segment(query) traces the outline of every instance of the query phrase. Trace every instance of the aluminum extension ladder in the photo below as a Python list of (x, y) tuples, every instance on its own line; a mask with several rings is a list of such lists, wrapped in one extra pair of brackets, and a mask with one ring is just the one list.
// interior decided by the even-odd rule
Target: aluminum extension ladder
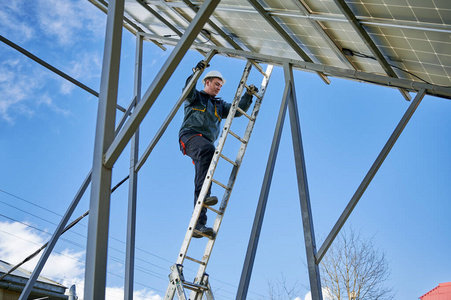
[[(190, 300), (201, 300), (204, 294), (208, 300), (215, 300), (208, 279), (208, 275), (205, 271), (226, 209), (238, 172), (260, 108), (273, 67), (272, 65), (268, 65), (266, 71), (261, 71), (264, 77), (258, 94), (254, 94), (257, 98), (250, 116), (238, 107), (239, 102), (252, 66), (251, 62), (247, 62), (240, 83), (231, 106), (230, 111), (226, 120), (213, 157), (196, 204), (178, 257), (176, 263), (171, 268), (171, 272), (169, 275), (169, 284), (164, 299), (173, 299), (176, 292), (179, 300), (186, 300), (185, 288), (191, 290)], [(217, 214), (213, 227), (214, 234), (212, 237), (205, 235), (194, 229), (203, 206)], [(188, 248), (194, 232), (209, 239), (202, 259), (198, 260), (187, 255)], [(208, 206), (203, 203), (209, 187), (213, 183), (217, 184), (225, 190), (220, 206), (218, 210)], [(221, 158), (233, 165), (229, 180), (226, 185), (214, 179), (213, 176), (220, 158)], [(229, 134), (240, 141), (241, 145), (235, 161), (232, 160), (222, 154), (222, 152), (226, 139)], [(236, 111), (238, 111), (249, 120), (243, 137), (240, 137), (230, 130)], [(183, 263), (185, 258), (199, 264), (198, 272), (193, 282), (185, 281), (183, 273)]]

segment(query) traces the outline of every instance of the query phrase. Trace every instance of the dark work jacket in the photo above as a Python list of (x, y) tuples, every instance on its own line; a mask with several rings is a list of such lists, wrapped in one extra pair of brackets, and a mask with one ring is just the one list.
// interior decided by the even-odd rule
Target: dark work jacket
[[(213, 143), (218, 138), (220, 131), (220, 124), (222, 119), (227, 118), (231, 105), (220, 98), (211, 96), (202, 90), (203, 91), (199, 91), (194, 87), (189, 93), (185, 101), (184, 112), (184, 118), (179, 133), (179, 138), (184, 135), (190, 133), (194, 135), (196, 134), (200, 134)], [(246, 112), (252, 103), (252, 95), (245, 93), (240, 100), (239, 107)], [(186, 86), (193, 75), (190, 75), (185, 84)], [(240, 116), (242, 114), (237, 111), (235, 116)]]

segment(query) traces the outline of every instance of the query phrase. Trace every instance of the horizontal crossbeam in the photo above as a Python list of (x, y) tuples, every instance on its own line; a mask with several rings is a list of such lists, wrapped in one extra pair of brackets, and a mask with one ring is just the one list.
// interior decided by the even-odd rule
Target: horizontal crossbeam
[[(412, 92), (418, 92), (423, 89), (425, 90), (427, 95), (434, 96), (447, 99), (451, 99), (451, 88), (438, 85), (431, 84), (400, 78), (392, 78), (387, 76), (359, 71), (352, 70), (320, 64), (307, 62), (301, 60), (289, 59), (283, 57), (254, 53), (247, 51), (236, 50), (223, 47), (219, 47), (203, 44), (193, 43), (192, 47), (195, 48), (215, 49), (219, 54), (244, 59), (252, 59), (269, 64), (274, 65), (283, 66), (284, 62), (292, 65), (294, 69), (299, 69), (314, 72), (320, 71), (329, 76), (354, 80), (394, 88), (402, 88)], [(144, 34), (147, 39), (161, 42), (168, 45), (176, 45), (178, 41), (177, 39), (166, 38), (154, 35)]]

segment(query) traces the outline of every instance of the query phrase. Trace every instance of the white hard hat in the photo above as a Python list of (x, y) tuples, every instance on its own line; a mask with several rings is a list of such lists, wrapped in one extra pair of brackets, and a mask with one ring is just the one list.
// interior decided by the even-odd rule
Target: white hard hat
[(205, 86), (205, 83), (206, 79), (211, 78), (217, 78), (221, 79), (223, 84), (225, 84), (226, 80), (223, 78), (222, 74), (218, 71), (217, 71), (214, 70), (207, 73), (202, 80), (202, 82)]

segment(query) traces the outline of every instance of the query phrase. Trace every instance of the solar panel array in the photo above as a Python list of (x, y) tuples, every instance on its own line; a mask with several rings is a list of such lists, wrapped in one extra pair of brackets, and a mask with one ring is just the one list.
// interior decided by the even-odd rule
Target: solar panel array
[[(197, 39), (198, 43), (248, 51), (264, 55), (303, 60), (325, 65), (417, 81), (443, 86), (451, 86), (451, 0), (222, 0)], [(179, 0), (126, 0), (125, 12), (135, 29), (158, 36), (179, 38), (185, 31), (203, 1)]]

